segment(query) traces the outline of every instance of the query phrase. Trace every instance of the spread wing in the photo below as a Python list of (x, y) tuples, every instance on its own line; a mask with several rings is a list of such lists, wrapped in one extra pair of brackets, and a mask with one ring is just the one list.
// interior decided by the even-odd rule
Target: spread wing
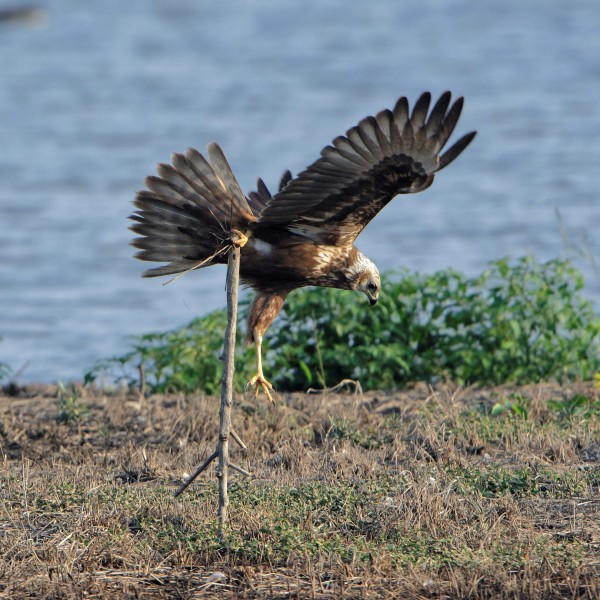
[[(249, 193), (247, 199), (252, 211), (255, 216), (259, 216), (273, 196), (261, 177), (257, 181), (257, 190)], [(279, 192), (292, 180), (292, 173), (287, 169), (282, 175), (279, 184)]]
[(398, 100), (393, 110), (386, 110), (366, 118), (322, 150), (320, 158), (288, 183), (283, 189), (270, 199), (264, 197), (265, 205), (255, 226), (256, 230), (275, 227), (282, 228), (320, 243), (334, 245), (349, 245), (381, 209), (396, 195), (422, 191), (432, 184), (435, 173), (449, 164), (469, 145), (477, 132), (472, 132), (462, 137), (443, 154), (439, 154), (456, 126), (463, 106), (463, 98), (458, 98), (450, 107), (451, 93), (445, 91), (429, 112), (431, 94), (426, 92), (419, 98), (410, 114), (407, 98), (403, 97)]

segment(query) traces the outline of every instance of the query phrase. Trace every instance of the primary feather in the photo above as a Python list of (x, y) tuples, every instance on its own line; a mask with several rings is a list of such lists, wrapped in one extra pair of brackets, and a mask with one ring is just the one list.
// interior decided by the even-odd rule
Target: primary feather
[(393, 110), (385, 110), (372, 117), (367, 117), (323, 149), (320, 158), (290, 182), (266, 204), (259, 217), (257, 230), (278, 226), (299, 235), (304, 235), (317, 243), (348, 246), (380, 210), (396, 195), (422, 191), (431, 185), (435, 173), (449, 164), (465, 149), (475, 136), (475, 131), (465, 135), (443, 154), (440, 153), (457, 124), (463, 105), (463, 98), (458, 98), (450, 107), (451, 93), (446, 91), (436, 102), (428, 116), (431, 94), (427, 91), (419, 98), (410, 114), (407, 98), (403, 97), (398, 100)]

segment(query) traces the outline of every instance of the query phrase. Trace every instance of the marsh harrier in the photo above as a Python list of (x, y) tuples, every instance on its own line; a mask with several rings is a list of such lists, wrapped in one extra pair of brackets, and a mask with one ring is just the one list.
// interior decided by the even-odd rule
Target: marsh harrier
[(294, 178), (288, 170), (283, 176), (277, 193), (272, 195), (262, 180), (258, 180), (257, 191), (244, 195), (220, 147), (216, 144), (209, 145), (206, 158), (195, 149), (173, 154), (171, 164), (158, 164), (158, 176), (150, 176), (145, 180), (146, 189), (137, 194), (131, 229), (140, 236), (131, 243), (140, 250), (136, 255), (141, 260), (169, 263), (145, 272), (146, 277), (173, 275), (227, 261), (227, 252), (234, 234), (246, 242), (241, 251), (240, 278), (257, 292), (250, 309), (247, 325), (247, 341), (256, 343), (257, 373), (249, 382), (258, 391), (262, 388), (269, 398), (272, 387), (263, 374), (261, 355), (261, 343), (265, 332), (280, 311), (288, 294), (295, 289), (305, 286), (320, 286), (365, 292), (371, 304), (376, 304), (380, 291), (380, 276), (375, 264), (355, 247), (354, 240), (382, 208), (398, 194), (421, 192), (432, 184), (435, 173), (450, 164), (471, 142), (476, 132), (466, 134), (440, 155), (458, 121), (463, 105), (463, 97), (451, 102), (451, 92), (444, 93), (430, 110), (431, 94), (427, 92), (421, 95), (410, 112), (407, 98), (401, 97), (393, 108), (365, 118), (322, 150), (320, 158)]

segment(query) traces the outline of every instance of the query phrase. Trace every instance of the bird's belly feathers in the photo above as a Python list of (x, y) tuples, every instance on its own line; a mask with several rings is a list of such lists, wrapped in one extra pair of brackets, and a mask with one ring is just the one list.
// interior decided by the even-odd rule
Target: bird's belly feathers
[(336, 270), (341, 258), (346, 254), (346, 250), (338, 247), (319, 245), (312, 243), (300, 242), (283, 244), (271, 243), (259, 238), (251, 237), (246, 245), (242, 250), (241, 265), (241, 278), (248, 284), (257, 289), (268, 289), (288, 287), (292, 289), (309, 285), (327, 285), (329, 274)]

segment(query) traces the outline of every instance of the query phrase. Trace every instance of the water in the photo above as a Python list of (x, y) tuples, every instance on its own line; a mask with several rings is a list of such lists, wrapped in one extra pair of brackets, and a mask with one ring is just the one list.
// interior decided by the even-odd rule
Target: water
[[(259, 174), (273, 187), (286, 167), (296, 172), (317, 158), (320, 148), (367, 114), (392, 105), (400, 94), (414, 99), (427, 88), (437, 95), (448, 88), (467, 98), (457, 133), (480, 130), (474, 144), (422, 194), (397, 198), (363, 233), (357, 243), (382, 269), (405, 267), (429, 272), (450, 266), (473, 275), (498, 256), (534, 253), (540, 260), (570, 254), (556, 212), (569, 239), (600, 260), (598, 176), (600, 165), (600, 4), (595, 0), (473, 2), (450, 0), (348, 2), (337, 0), (309, 3), (296, 1), (105, 0), (88, 4), (75, 0), (55, 0), (47, 6), (45, 23), (34, 28), (23, 24), (0, 25), (0, 360), (11, 364), (19, 382), (79, 379), (96, 360), (122, 353), (127, 348), (125, 336), (175, 327), (224, 304), (224, 269), (210, 268), (163, 287), (161, 281), (140, 279), (143, 264), (133, 260), (126, 220), (133, 196), (158, 161), (168, 160), (170, 153), (217, 140), (223, 145), (244, 189), (249, 190)], [(600, 304), (600, 283), (588, 258), (576, 259), (588, 278), (587, 296)]]

